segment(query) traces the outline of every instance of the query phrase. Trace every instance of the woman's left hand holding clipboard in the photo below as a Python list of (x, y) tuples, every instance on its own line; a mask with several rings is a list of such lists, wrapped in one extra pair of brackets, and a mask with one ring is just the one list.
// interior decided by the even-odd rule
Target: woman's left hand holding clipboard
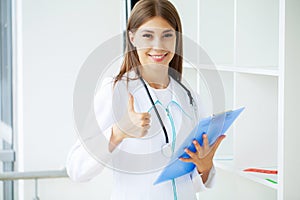
[(185, 151), (190, 157), (191, 158), (179, 158), (181, 161), (186, 162), (191, 162), (195, 164), (199, 173), (200, 173), (203, 181), (205, 183), (208, 178), (209, 173), (213, 165), (213, 158), (217, 149), (222, 141), (225, 137), (225, 135), (221, 135), (211, 147), (209, 144), (208, 138), (206, 134), (203, 134), (203, 145), (201, 146), (196, 139), (195, 141), (194, 139), (193, 143), (196, 149), (196, 152), (193, 152), (186, 148)]

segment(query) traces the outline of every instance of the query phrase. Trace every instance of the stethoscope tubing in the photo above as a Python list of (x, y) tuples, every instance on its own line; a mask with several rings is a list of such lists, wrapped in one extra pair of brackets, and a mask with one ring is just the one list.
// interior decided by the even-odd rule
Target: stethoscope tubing
[(165, 141), (168, 145), (169, 141), (169, 140), (166, 129), (162, 121), (160, 114), (159, 114), (155, 104), (147, 86), (145, 82), (141, 76), (140, 75), (140, 79), (144, 86), (150, 101), (151, 101), (151, 103), (159, 120), (161, 126), (163, 130), (165, 138)]
[[(151, 96), (150, 92), (145, 82), (141, 76), (139, 76), (139, 78), (141, 81), (145, 89), (150, 101), (158, 118), (160, 124), (162, 128), (164, 133), (165, 139), (166, 144), (169, 144), (169, 140), (167, 132), (163, 122), (154, 102), (152, 97)], [(194, 108), (194, 100), (191, 94), (190, 90), (187, 89), (180, 81), (176, 80), (177, 83), (186, 91), (188, 96), (189, 96), (190, 102), (190, 103)]]

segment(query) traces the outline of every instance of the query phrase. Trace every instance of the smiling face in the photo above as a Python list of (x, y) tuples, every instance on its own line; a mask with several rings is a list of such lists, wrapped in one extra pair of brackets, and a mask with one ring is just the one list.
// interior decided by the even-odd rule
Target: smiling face
[(151, 66), (156, 66), (161, 65), (168, 66), (170, 62), (174, 56), (176, 45), (176, 33), (174, 29), (166, 20), (161, 17), (154, 17), (149, 20), (140, 26), (134, 33), (130, 32), (129, 33), (131, 43), (136, 47), (137, 52), (141, 65), (144, 66), (148, 65)]

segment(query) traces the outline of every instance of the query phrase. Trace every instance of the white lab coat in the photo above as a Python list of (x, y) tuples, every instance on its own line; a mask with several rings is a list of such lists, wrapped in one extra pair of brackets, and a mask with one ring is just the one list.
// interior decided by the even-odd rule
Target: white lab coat
[[(104, 165), (114, 170), (113, 183), (112, 200), (172, 200), (176, 199), (181, 200), (187, 200), (196, 199), (195, 193), (206, 189), (212, 186), (215, 178), (215, 170), (213, 167), (210, 173), (207, 181), (204, 185), (202, 180), (196, 169), (191, 173), (177, 178), (173, 181), (164, 182), (157, 185), (153, 185), (164, 166), (168, 163), (169, 159), (162, 155), (161, 148), (165, 143), (165, 137), (151, 103), (144, 87), (139, 79), (130, 80), (126, 86), (126, 79), (119, 81), (113, 88), (113, 78), (107, 78), (103, 82), (95, 97), (94, 101), (96, 118), (100, 128), (107, 139), (107, 150), (111, 131), (112, 125), (122, 117), (127, 112), (128, 98), (128, 91), (134, 96), (134, 107), (136, 112), (150, 112), (151, 116), (151, 127), (144, 138), (130, 138), (124, 139), (110, 155), (108, 154), (109, 160), (97, 159), (97, 148), (84, 148), (82, 144), (78, 141), (73, 147), (70, 152), (67, 159), (66, 166), (69, 177), (75, 181), (86, 181), (91, 179), (97, 175), (102, 171)], [(150, 93), (156, 105), (167, 131), (170, 143), (174, 146), (174, 152), (178, 148), (184, 139), (194, 126), (197, 121), (195, 117), (202, 118), (205, 114), (198, 95), (192, 93), (197, 105), (196, 114), (194, 107), (190, 105), (188, 96), (185, 90), (174, 80), (170, 77), (170, 83), (168, 87), (165, 91), (160, 91), (159, 97), (164, 99), (158, 99), (155, 90), (148, 85)], [(130, 72), (129, 77), (134, 78), (136, 73)], [(90, 143), (86, 142), (85, 147), (88, 147)]]

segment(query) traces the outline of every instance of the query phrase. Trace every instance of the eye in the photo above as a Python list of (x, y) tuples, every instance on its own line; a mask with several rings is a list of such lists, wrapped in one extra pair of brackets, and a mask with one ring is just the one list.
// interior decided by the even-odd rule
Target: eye
[(168, 33), (163, 36), (167, 38), (173, 37), (173, 34), (172, 33)]
[(143, 34), (142, 37), (147, 38), (151, 38), (153, 36), (150, 34)]

